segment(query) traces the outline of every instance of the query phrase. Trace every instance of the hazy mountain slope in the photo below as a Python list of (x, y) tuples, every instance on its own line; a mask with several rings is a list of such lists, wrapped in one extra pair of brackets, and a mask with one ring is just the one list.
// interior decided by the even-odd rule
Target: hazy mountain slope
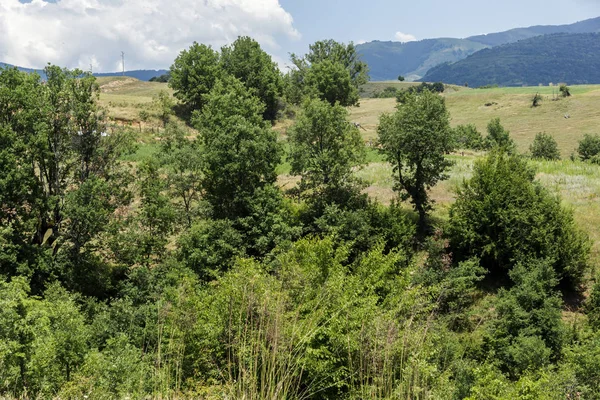
[(566, 25), (559, 25), (555, 26), (547, 25), (534, 26), (526, 28), (518, 28), (498, 33), (494, 33), (469, 37), (468, 40), (481, 43), (488, 46), (496, 46), (534, 37), (536, 36), (560, 33), (591, 33), (600, 32), (600, 17)]
[(369, 63), (371, 80), (392, 80), (403, 74), (407, 78), (418, 79), (426, 74), (429, 69), (443, 63), (459, 61), (478, 51), (488, 47), (492, 47), (534, 37), (541, 35), (559, 33), (589, 33), (600, 32), (600, 17), (568, 25), (546, 26), (535, 26), (527, 28), (518, 28), (503, 32), (475, 36), (464, 39), (453, 39), (449, 38), (431, 39), (408, 43), (375, 41), (357, 45), (358, 50), (364, 61)]
[(458, 61), (477, 51), (487, 47), (480, 43), (463, 39), (442, 38), (403, 43), (374, 41), (356, 46), (363, 59), (370, 67), (370, 75), (372, 80), (386, 80), (395, 79), (401, 74), (408, 79), (418, 79), (422, 76), (432, 67), (441, 63)]
[(517, 42), (479, 51), (465, 59), (452, 64), (443, 64), (431, 69), (424, 77), (422, 81), (440, 81), (451, 84), (461, 85), (467, 83), (472, 87), (496, 84), (503, 86), (535, 85), (562, 82), (573, 84), (600, 83), (600, 34), (556, 34), (535, 37)]

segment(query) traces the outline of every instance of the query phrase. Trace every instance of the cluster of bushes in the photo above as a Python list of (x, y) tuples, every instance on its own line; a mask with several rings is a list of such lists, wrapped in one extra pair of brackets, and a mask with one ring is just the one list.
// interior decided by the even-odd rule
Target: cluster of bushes
[(429, 91), (435, 93), (443, 93), (445, 89), (445, 85), (441, 82), (431, 83), (423, 82), (419, 85), (410, 87), (406, 90), (398, 91), (396, 98), (398, 103), (404, 103), (407, 97), (408, 96), (414, 94), (419, 94), (425, 91)]

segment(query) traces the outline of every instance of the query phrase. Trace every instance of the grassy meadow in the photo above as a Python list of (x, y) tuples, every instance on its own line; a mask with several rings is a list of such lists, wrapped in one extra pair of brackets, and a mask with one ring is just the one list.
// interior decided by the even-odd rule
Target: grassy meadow
[[(473, 123), (484, 135), (488, 121), (499, 116), (503, 125), (509, 130), (521, 153), (526, 153), (536, 133), (545, 132), (552, 135), (557, 141), (563, 160), (554, 162), (531, 161), (538, 171), (538, 178), (543, 185), (560, 196), (565, 204), (573, 208), (575, 216), (580, 226), (587, 231), (593, 242), (592, 258), (600, 264), (600, 166), (570, 161), (569, 156), (575, 152), (579, 140), (586, 134), (600, 133), (600, 85), (571, 86), (571, 97), (554, 100), (558, 87), (529, 87), (476, 89), (453, 87), (444, 94), (453, 125)], [(100, 102), (108, 111), (110, 117), (140, 130), (137, 153), (129, 156), (128, 160), (135, 161), (152, 155), (158, 149), (156, 137), (161, 125), (153, 115), (152, 99), (162, 90), (173, 91), (164, 83), (143, 82), (127, 77), (98, 78), (101, 89)], [(408, 88), (416, 83), (391, 81), (387, 82), (371, 82), (363, 88), (360, 107), (350, 108), (350, 121), (360, 123), (363, 128), (362, 133), (366, 144), (374, 144), (377, 136), (377, 127), (380, 115), (386, 112), (393, 112), (396, 105), (395, 99), (381, 99), (367, 98), (372, 94), (389, 86)], [(435, 216), (443, 219), (447, 217), (448, 209), (454, 200), (455, 190), (462, 181), (470, 177), (474, 163), (483, 153), (461, 152), (449, 156), (455, 163), (450, 173), (450, 178), (432, 189), (432, 196), (436, 202)], [(370, 147), (367, 152), (369, 164), (357, 171), (357, 175), (369, 183), (366, 192), (383, 203), (388, 204), (396, 197), (392, 189), (391, 167), (385, 162), (374, 148)], [(278, 168), (280, 186), (287, 189), (298, 183), (298, 178), (289, 175), (290, 165), (285, 160)], [(274, 128), (280, 133), (282, 141), (286, 141), (286, 131), (293, 124), (289, 119), (276, 123)], [(540, 107), (531, 108), (531, 99), (537, 92), (544, 97)], [(146, 122), (139, 121), (142, 109), (150, 112), (151, 118)]]

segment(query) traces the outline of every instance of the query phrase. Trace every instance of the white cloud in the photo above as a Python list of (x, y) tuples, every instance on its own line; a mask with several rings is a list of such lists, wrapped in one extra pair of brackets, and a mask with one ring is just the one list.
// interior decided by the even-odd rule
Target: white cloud
[(48, 62), (72, 68), (77, 67), (88, 69), (91, 63), (96, 72), (117, 71), (121, 69), (121, 51), (125, 52), (126, 69), (157, 68), (168, 67), (180, 51), (190, 46), (193, 41), (212, 45), (217, 48), (234, 40), (241, 35), (251, 36), (261, 43), (264, 49), (271, 53), (279, 49), (278, 41), (283, 38), (299, 39), (300, 35), (294, 27), (292, 16), (282, 8), (278, 0), (60, 0), (53, 4), (42, 0), (33, 0), (29, 3), (22, 3), (18, 0), (0, 0), (0, 61), (26, 67), (41, 68)]
[(404, 42), (402, 43), (408, 42), (417, 41), (417, 39), (414, 35), (405, 33), (399, 31), (395, 33), (395, 39), (400, 42)]

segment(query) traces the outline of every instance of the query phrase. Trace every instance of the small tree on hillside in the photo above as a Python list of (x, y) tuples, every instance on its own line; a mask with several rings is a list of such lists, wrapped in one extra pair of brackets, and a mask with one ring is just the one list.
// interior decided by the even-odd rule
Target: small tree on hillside
[(302, 57), (292, 54), (290, 59), (295, 66), (288, 75), (288, 82), (292, 87), (286, 88), (286, 92), (292, 94), (288, 99), (298, 103), (304, 95), (312, 96), (316, 95), (323, 100), (327, 100), (333, 105), (337, 100), (343, 105), (357, 105), (359, 100), (358, 89), (369, 80), (367, 64), (361, 61), (358, 53), (353, 43), (347, 45), (330, 40), (316, 42), (310, 46), (310, 52)]
[(500, 118), (495, 118), (490, 121), (487, 127), (488, 136), (485, 139), (487, 149), (499, 148), (509, 153), (515, 153), (516, 147), (511, 137), (510, 136), (510, 132), (503, 127), (500, 122)]
[(340, 105), (331, 105), (324, 101), (314, 99), (306, 102), (295, 124), (289, 131), (289, 138), (291, 146), (291, 154), (292, 174), (302, 176), (300, 188), (313, 199), (346, 206), (348, 194), (357, 193), (357, 181), (353, 174), (352, 168), (365, 162), (365, 147), (358, 129), (348, 122), (348, 111)]
[(600, 154), (600, 135), (594, 135), (586, 134), (583, 139), (579, 142), (578, 151), (581, 161), (588, 161), (593, 159)]
[(562, 97), (569, 97), (571, 96), (570, 89), (567, 85), (560, 85), (559, 90), (561, 94)]
[(537, 133), (530, 149), (533, 158), (539, 159), (552, 160), (560, 160), (560, 154), (556, 140), (552, 136), (545, 133)]
[(444, 155), (453, 149), (453, 136), (449, 123), (449, 115), (446, 109), (444, 98), (425, 89), (422, 94), (408, 94), (403, 104), (399, 104), (395, 113), (382, 115), (378, 129), (379, 139), (382, 152), (393, 167), (395, 184), (395, 190), (399, 192), (402, 199), (410, 199), (419, 216), (419, 227), (421, 234), (425, 233), (427, 225), (426, 221), (427, 213), (431, 208), (431, 200), (428, 194), (428, 190), (441, 180), (447, 179), (446, 171), (452, 164)]
[(538, 93), (536, 93), (532, 99), (532, 107), (538, 107), (543, 99), (541, 95)]
[(398, 76), (398, 81), (402, 82), (405, 81), (405, 77), (401, 75)]

